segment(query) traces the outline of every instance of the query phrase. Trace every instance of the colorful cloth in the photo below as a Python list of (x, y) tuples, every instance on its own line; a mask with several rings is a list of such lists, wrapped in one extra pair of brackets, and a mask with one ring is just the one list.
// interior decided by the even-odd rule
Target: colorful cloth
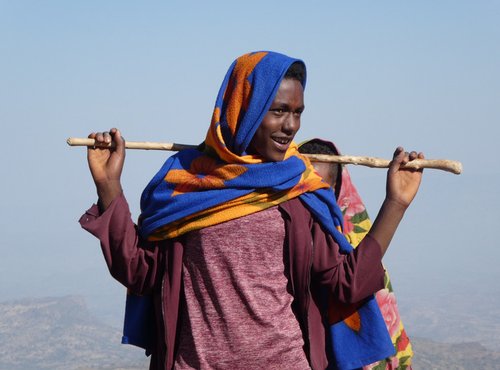
[[(384, 281), (386, 287), (375, 294), (376, 301), (381, 311), (393, 344), (396, 351), (395, 355), (368, 365), (363, 367), (363, 369), (370, 370), (390, 370), (394, 369), (403, 370), (411, 369), (411, 362), (413, 354), (411, 344), (407, 335), (400, 317), (395, 296), (389, 276), (386, 269)], [(355, 249), (368, 232), (371, 227), (371, 222), (363, 202), (357, 190), (353, 184), (349, 173), (346, 166), (342, 166), (339, 175), (340, 186), (335, 187), (340, 190), (338, 195), (337, 202), (343, 214), (344, 227), (343, 232), (347, 239)], [(329, 311), (329, 322), (332, 323), (338, 321), (337, 304), (330, 304)], [(319, 142), (328, 146), (336, 153), (340, 154), (340, 152), (334, 143), (319, 139), (313, 139), (314, 141)], [(357, 318), (355, 313), (344, 319), (345, 324), (351, 326), (355, 325)], [(302, 145), (312, 141), (312, 140), (301, 143)]]
[[(141, 199), (140, 233), (143, 238), (154, 240), (174, 238), (185, 233), (256, 212), (297, 197), (302, 199), (311, 212), (338, 244), (342, 253), (348, 253), (354, 250), (342, 233), (343, 215), (329, 186), (317, 175), (308, 159), (300, 154), (295, 143), (291, 143), (282, 162), (265, 162), (263, 158), (246, 152), (255, 133), (273, 101), (282, 79), (292, 63), (302, 61), (272, 52), (254, 52), (240, 57), (231, 65), (218, 94), (212, 119), (205, 141), (198, 150), (184, 150), (169, 158), (145, 189)], [(350, 327), (341, 322), (332, 326), (331, 332), (340, 354), (336, 361), (339, 368), (356, 368), (388, 356), (394, 351), (376, 300), (372, 298), (359, 309), (359, 324), (355, 327)], [(370, 341), (365, 338), (377, 338), (377, 346)]]
[[(387, 358), (364, 367), (367, 370), (389, 370), (396, 369), (400, 370), (411, 369), (411, 362), (413, 354), (412, 347), (400, 317), (395, 295), (392, 286), (387, 269), (384, 280), (385, 284), (385, 288), (377, 292), (375, 296), (395, 348), (396, 354)], [(344, 233), (351, 244), (356, 247), (367, 233), (371, 227), (371, 223), (365, 207), (356, 189), (352, 183), (350, 176), (344, 165), (342, 172), (342, 181), (341, 190), (338, 199), (338, 203), (344, 215)]]
[[(284, 75), (292, 63), (301, 61), (274, 52), (256, 52), (239, 57), (231, 66), (219, 91), (209, 129), (202, 150), (184, 150), (169, 158), (144, 191), (141, 200), (141, 235), (150, 240), (158, 240), (176, 237), (190, 231), (213, 225), (265, 209), (308, 192), (328, 193), (328, 186), (315, 172), (309, 161), (298, 152), (296, 144), (292, 143), (286, 153), (284, 160), (280, 162), (265, 162), (263, 158), (246, 152), (253, 136), (272, 103)], [(324, 210), (325, 214), (333, 213), (333, 218), (329, 217), (331, 233), (338, 233), (343, 216), (333, 201)]]

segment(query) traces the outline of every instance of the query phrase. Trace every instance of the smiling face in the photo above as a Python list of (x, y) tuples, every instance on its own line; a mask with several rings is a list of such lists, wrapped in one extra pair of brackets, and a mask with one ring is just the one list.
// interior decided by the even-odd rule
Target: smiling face
[(284, 78), (281, 83), (274, 100), (251, 141), (249, 148), (249, 153), (261, 155), (267, 162), (273, 162), (282, 161), (290, 144), (300, 127), (300, 121), (301, 115), (304, 109), (304, 97), (302, 83), (296, 79)]

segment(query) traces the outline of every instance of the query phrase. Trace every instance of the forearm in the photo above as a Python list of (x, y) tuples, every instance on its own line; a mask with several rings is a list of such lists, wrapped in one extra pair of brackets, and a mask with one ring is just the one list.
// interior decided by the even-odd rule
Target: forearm
[(419, 188), (422, 176), (422, 169), (418, 170), (405, 169), (401, 167), (410, 161), (418, 158), (423, 160), (424, 154), (413, 151), (410, 153), (405, 152), (402, 147), (398, 147), (395, 152), (388, 171), (386, 187), (386, 197), (372, 226), (369, 233), (380, 245), (382, 255), (384, 255), (406, 210), (413, 200)]
[(383, 256), (388, 248), (399, 224), (402, 219), (407, 208), (399, 203), (386, 198), (383, 203), (375, 220), (368, 234), (379, 243), (382, 255)]
[(96, 189), (98, 197), (98, 204), (100, 212), (103, 213), (107, 210), (110, 204), (119, 196), (123, 193), (123, 189), (119, 180), (114, 180), (116, 181), (96, 182)]
[(315, 247), (313, 269), (315, 280), (321, 285), (329, 289), (339, 302), (351, 304), (362, 300), (379, 290), (383, 288), (384, 280), (384, 270), (381, 261), (381, 249), (377, 241), (371, 237), (365, 237), (358, 247), (350, 253), (346, 254), (340, 253), (338, 245), (330, 235), (325, 235), (321, 229), (313, 228), (313, 240)]

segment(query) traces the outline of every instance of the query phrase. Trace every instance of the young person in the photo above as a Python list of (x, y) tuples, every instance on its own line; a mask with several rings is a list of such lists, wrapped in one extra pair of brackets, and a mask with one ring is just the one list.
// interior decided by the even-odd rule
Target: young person
[[(302, 61), (274, 52), (255, 52), (241, 56), (231, 65), (219, 91), (206, 139), (198, 149), (184, 150), (169, 158), (147, 186), (141, 198), (141, 214), (138, 225), (133, 224), (120, 181), (125, 156), (124, 141), (119, 130), (89, 134), (99, 143), (116, 143), (114, 149), (88, 148), (88, 161), (99, 199), (80, 219), (81, 226), (99, 238), (106, 262), (112, 275), (135, 294), (149, 296), (153, 299), (154, 336), (147, 349), (151, 354), (151, 369), (224, 368), (323, 369), (333, 363), (340, 368), (355, 368), (385, 357), (393, 350), (383, 319), (374, 307), (372, 294), (384, 287), (384, 271), (381, 260), (404, 213), (416, 195), (423, 172), (403, 169), (402, 165), (423, 155), (397, 148), (388, 171), (386, 197), (371, 230), (354, 251), (341, 232), (342, 215), (329, 186), (315, 172), (310, 162), (299, 153), (293, 139), (300, 127), (304, 106), (305, 66)], [(336, 330), (325, 327), (323, 320), (325, 290), (342, 304), (354, 306), (359, 319), (355, 325), (335, 324)], [(326, 350), (325, 338), (331, 338), (336, 347), (331, 358)], [(364, 345), (360, 339), (376, 337), (380, 346)]]
[[(354, 249), (366, 235), (371, 227), (371, 222), (364, 204), (357, 190), (352, 181), (347, 167), (336, 163), (322, 162), (314, 162), (313, 166), (321, 177), (334, 189), (337, 203), (342, 212), (344, 225), (343, 232)], [(406, 370), (411, 369), (413, 353), (411, 344), (401, 320), (390, 278), (386, 269), (384, 280), (384, 289), (376, 292), (375, 297), (380, 309), (395, 349), (395, 355), (362, 367), (366, 370), (373, 369), (393, 369)], [(316, 138), (304, 142), (299, 145), (299, 152), (306, 154), (317, 154), (340, 155), (340, 152), (335, 144), (326, 140)]]

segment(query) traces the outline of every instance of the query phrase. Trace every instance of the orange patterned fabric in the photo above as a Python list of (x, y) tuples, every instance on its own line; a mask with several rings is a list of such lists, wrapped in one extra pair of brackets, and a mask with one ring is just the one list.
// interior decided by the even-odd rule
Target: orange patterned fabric
[[(243, 55), (232, 64), (219, 91), (211, 121), (202, 150), (184, 150), (169, 158), (165, 164), (145, 190), (141, 202), (141, 233), (150, 240), (158, 240), (176, 237), (188, 232), (254, 213), (309, 192), (314, 192), (321, 189), (328, 189), (328, 185), (316, 174), (309, 160), (299, 153), (296, 143), (291, 143), (282, 162), (266, 162), (261, 156), (246, 153), (246, 149), (274, 98), (284, 75), (292, 63), (301, 61), (277, 53), (269, 52), (256, 52)], [(337, 207), (337, 211), (335, 228), (341, 225), (341, 214)]]

